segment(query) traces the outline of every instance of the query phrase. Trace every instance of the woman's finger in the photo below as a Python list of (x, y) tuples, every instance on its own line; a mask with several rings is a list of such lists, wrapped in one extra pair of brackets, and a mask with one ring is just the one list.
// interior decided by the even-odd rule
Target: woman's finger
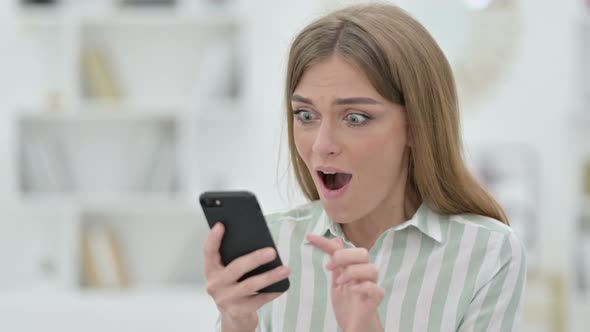
[(365, 248), (348, 248), (335, 251), (330, 262), (326, 268), (331, 269), (338, 267), (345, 267), (352, 264), (359, 264), (368, 263), (370, 259), (368, 252)]
[(371, 263), (367, 263), (365, 264), (357, 264), (349, 265), (343, 268), (342, 272), (339, 278), (336, 279), (336, 283), (340, 285), (344, 284), (351, 281), (371, 281), (376, 283), (378, 278), (379, 271), (376, 265)]
[(384, 296), (385, 290), (381, 287), (375, 283), (370, 281), (363, 281), (365, 282), (358, 283), (350, 286), (350, 290), (357, 294), (362, 295), (364, 299), (367, 299), (373, 303), (378, 305), (382, 300)]
[(288, 277), (290, 273), (290, 269), (286, 265), (282, 265), (271, 270), (261, 274), (247, 278), (236, 285), (232, 291), (238, 295), (243, 296), (251, 295), (264, 288), (282, 280)]
[(335, 241), (326, 238), (321, 236), (319, 236), (312, 234), (308, 234), (307, 237), (311, 244), (323, 251), (329, 255), (332, 255), (335, 251), (343, 248), (343, 245)]
[(222, 289), (216, 294), (216, 298), (218, 305), (227, 308), (232, 305), (236, 305), (246, 312), (251, 312), (256, 311), (259, 307), (268, 302), (281, 295), (284, 292), (257, 293), (257, 291), (263, 288), (288, 277), (290, 272), (287, 266), (283, 265), (272, 270), (249, 278), (238, 283)]
[(205, 241), (203, 245), (204, 258), (205, 264), (205, 274), (208, 279), (210, 274), (214, 272), (223, 268), (221, 257), (219, 251), (224, 232), (224, 226), (221, 222), (217, 222), (211, 230)]
[(224, 283), (231, 283), (235, 282), (245, 274), (264, 264), (268, 263), (274, 260), (277, 254), (274, 248), (270, 247), (259, 249), (247, 254), (239, 257), (235, 259), (226, 266), (222, 278)]
[(344, 248), (344, 244), (340, 238), (336, 237), (335, 237), (330, 240), (334, 242), (340, 247), (338, 248)]

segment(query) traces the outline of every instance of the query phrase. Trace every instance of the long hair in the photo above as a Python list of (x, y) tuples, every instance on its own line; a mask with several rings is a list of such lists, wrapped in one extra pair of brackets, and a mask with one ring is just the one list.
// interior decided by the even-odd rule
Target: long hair
[(499, 220), (508, 225), (508, 220), (502, 208), (471, 174), (465, 163), (463, 156), (458, 102), (455, 83), (450, 65), (443, 52), (427, 30), (406, 12), (395, 5), (367, 4), (347, 7), (328, 14), (311, 23), (298, 34), (292, 43), (289, 53), (285, 93), (290, 159), (296, 179), (305, 196), (311, 200), (318, 200), (319, 196), (311, 175), (296, 149), (293, 136), (293, 122), (291, 97), (304, 71), (309, 67), (337, 54), (358, 65), (364, 72), (377, 92), (389, 101), (405, 107), (409, 132), (412, 140), (408, 169), (408, 184), (421, 200), (437, 212), (447, 214), (479, 214)]

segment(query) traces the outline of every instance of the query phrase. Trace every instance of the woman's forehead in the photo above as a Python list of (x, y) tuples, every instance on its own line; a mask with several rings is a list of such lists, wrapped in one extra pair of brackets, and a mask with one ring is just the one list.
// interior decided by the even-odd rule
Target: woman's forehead
[(366, 74), (357, 66), (337, 56), (333, 56), (325, 60), (312, 65), (305, 69), (295, 89), (295, 94), (308, 98), (310, 98), (315, 95), (324, 95), (328, 92), (331, 92), (340, 98), (366, 96), (375, 96), (379, 94), (373, 87)]

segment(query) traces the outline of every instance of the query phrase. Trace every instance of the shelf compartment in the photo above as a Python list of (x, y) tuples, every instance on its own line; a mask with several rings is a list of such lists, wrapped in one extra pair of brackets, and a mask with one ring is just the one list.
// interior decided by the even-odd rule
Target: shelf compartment
[(38, 117), (24, 116), (19, 118), (17, 140), (19, 154), (20, 190), (23, 194), (48, 193), (110, 193), (177, 192), (176, 180), (178, 164), (177, 141), (177, 122), (173, 117), (161, 116), (148, 117), (144, 115), (140, 118), (99, 114), (81, 116), (59, 115), (43, 116)]
[(237, 98), (240, 94), (240, 74), (238, 68), (239, 57), (237, 51), (238, 28), (231, 25), (221, 27), (173, 25), (126, 25), (123, 20), (120, 24), (94, 24), (90, 22), (83, 23), (81, 27), (81, 42), (79, 66), (79, 74), (82, 102), (99, 99), (124, 101), (133, 104), (151, 99), (160, 100), (184, 100), (189, 102), (195, 98)]
[(66, 202), (56, 203), (41, 202), (17, 203), (8, 204), (4, 203), (0, 204), (0, 211), (2, 215), (0, 222), (0, 261), (11, 268), (4, 270), (0, 277), (0, 288), (3, 292), (7, 289), (18, 290), (70, 290), (77, 287), (77, 281), (75, 277), (77, 269), (77, 222), (78, 212), (75, 206)]
[[(108, 256), (110, 251), (122, 258), (123, 274), (127, 276), (128, 287), (139, 289), (148, 289), (184, 286), (191, 287), (205, 283), (202, 253), (202, 244), (208, 233), (208, 227), (202, 213), (185, 211), (171, 211), (167, 214), (151, 215), (141, 211), (134, 212), (124, 211), (85, 210), (81, 214), (81, 235), (89, 233), (88, 239), (92, 239), (94, 234), (95, 241), (101, 241), (100, 235), (101, 229), (112, 233), (116, 245), (106, 249), (99, 245), (90, 248), (103, 248), (102, 256)], [(96, 264), (107, 276), (109, 271), (116, 269), (115, 263), (110, 265), (103, 260), (102, 265)], [(81, 272), (80, 283), (82, 287), (87, 286), (85, 274)], [(81, 260), (81, 267), (86, 263)], [(147, 212), (150, 208), (146, 206)]]

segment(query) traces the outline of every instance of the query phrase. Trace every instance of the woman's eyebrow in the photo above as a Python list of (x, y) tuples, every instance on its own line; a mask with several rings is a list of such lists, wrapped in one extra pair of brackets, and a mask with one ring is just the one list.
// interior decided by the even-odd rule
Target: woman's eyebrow
[(309, 99), (296, 94), (293, 94), (291, 100), (293, 102), (301, 102), (306, 104), (313, 105), (313, 102)]
[(334, 104), (339, 105), (350, 105), (369, 104), (381, 104), (381, 103), (371, 98), (365, 97), (354, 97), (352, 98), (337, 98), (334, 103)]
[[(379, 102), (371, 98), (365, 97), (353, 97), (351, 98), (339, 98), (335, 99), (334, 104), (337, 105), (349, 105), (370, 104), (382, 104)], [(314, 105), (311, 99), (295, 94), (293, 94), (291, 100), (291, 101), (300, 102), (311, 105)]]

